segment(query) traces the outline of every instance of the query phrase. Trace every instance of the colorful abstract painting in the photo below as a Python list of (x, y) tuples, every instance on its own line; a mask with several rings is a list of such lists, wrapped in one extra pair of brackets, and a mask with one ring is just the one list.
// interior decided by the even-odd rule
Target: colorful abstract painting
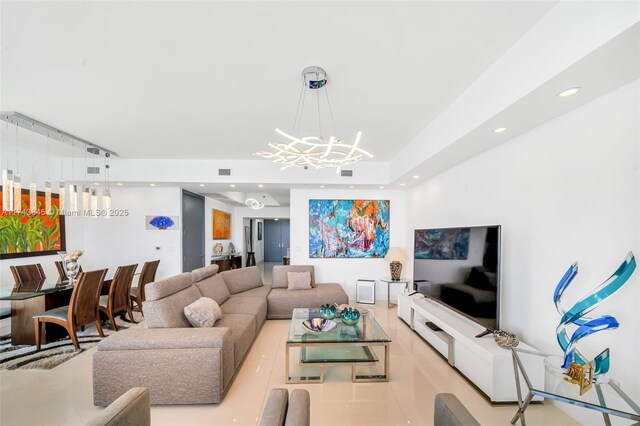
[(213, 239), (231, 239), (231, 217), (230, 213), (214, 209), (213, 208), (212, 215), (212, 219)]
[(414, 255), (415, 259), (461, 260), (467, 259), (469, 250), (469, 246), (470, 228), (453, 228), (451, 229), (438, 229), (416, 230), (415, 237)]
[(309, 200), (309, 258), (381, 258), (386, 254), (389, 248), (389, 224), (390, 204), (389, 200)]
[[(51, 202), (52, 206), (51, 214), (47, 215), (45, 211), (45, 192), (37, 192), (37, 211), (28, 213), (29, 201), (29, 190), (22, 190), (21, 194), (22, 204), (22, 211), (18, 213), (2, 211), (0, 215), (0, 259), (48, 255), (56, 254), (57, 252), (66, 250), (65, 237), (64, 216), (58, 216), (59, 199), (57, 194), (52, 194)], [(0, 206), (2, 205), (0, 194)]]

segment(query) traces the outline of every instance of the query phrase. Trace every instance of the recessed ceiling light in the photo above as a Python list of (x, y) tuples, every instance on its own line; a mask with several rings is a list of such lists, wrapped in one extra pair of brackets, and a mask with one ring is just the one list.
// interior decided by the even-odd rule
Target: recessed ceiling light
[(280, 219), (276, 218), (275, 217), (274, 221), (278, 221)]
[(259, 188), (263, 188), (265, 186), (263, 184), (259, 184), (258, 186)]
[(101, 184), (98, 182), (94, 182), (95, 187), (96, 186), (99, 186)]
[(507, 130), (507, 128), (505, 127), (499, 127), (494, 130), (494, 133), (501, 133)]
[(123, 183), (119, 182), (115, 184), (118, 186), (123, 186)]
[(567, 89), (559, 93), (558, 92), (558, 97), (568, 97), (573, 95), (577, 93), (581, 88), (579, 87), (574, 87)]
[(400, 186), (404, 186), (407, 184), (403, 183), (400, 183)]
[(380, 185), (382, 186), (379, 186), (380, 189), (384, 189), (384, 186)]
[(414, 174), (413, 179), (419, 179), (420, 176), (419, 175), (415, 175)]
[(204, 184), (199, 184), (200, 187), (204, 187), (206, 185)]
[(320, 185), (320, 188), (325, 188), (325, 186), (324, 185)]
[(351, 189), (352, 189), (355, 187), (352, 185), (348, 187)]
[(230, 184), (231, 189), (232, 188), (235, 188), (237, 186), (234, 184)]
[(157, 185), (154, 183), (150, 183), (150, 186), (154, 187)]

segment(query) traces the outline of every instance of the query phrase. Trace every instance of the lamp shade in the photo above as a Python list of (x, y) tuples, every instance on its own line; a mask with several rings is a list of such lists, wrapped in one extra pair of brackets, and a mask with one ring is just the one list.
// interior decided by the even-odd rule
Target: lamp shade
[(398, 247), (391, 247), (388, 251), (384, 258), (387, 261), (395, 261), (399, 262), (407, 260), (407, 257), (405, 253), (402, 248)]

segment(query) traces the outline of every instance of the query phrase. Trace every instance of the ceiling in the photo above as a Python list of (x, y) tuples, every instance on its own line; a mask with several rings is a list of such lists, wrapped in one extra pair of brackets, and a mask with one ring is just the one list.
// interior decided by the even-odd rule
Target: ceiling
[(298, 99), (301, 69), (318, 64), (328, 70), (328, 87), (339, 137), (351, 141), (358, 130), (364, 131), (361, 146), (374, 154), (374, 161), (383, 161), (397, 153), (554, 6), (556, 2), (215, 2), (57, 2), (2, 2), (0, 110), (18, 111), (119, 153), (122, 158), (209, 159), (251, 159), (251, 153), (264, 149), (268, 141), (275, 141), (274, 127), (290, 130)]

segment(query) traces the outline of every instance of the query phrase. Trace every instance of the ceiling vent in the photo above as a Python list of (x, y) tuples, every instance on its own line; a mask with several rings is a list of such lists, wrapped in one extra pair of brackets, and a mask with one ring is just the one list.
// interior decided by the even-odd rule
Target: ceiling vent
[(340, 173), (342, 177), (352, 177), (353, 175), (353, 170), (341, 170)]
[(231, 169), (219, 169), (218, 171), (218, 175), (221, 176), (230, 176), (231, 174)]
[(93, 167), (89, 166), (91, 167), (87, 167), (87, 174), (100, 174), (100, 167)]

